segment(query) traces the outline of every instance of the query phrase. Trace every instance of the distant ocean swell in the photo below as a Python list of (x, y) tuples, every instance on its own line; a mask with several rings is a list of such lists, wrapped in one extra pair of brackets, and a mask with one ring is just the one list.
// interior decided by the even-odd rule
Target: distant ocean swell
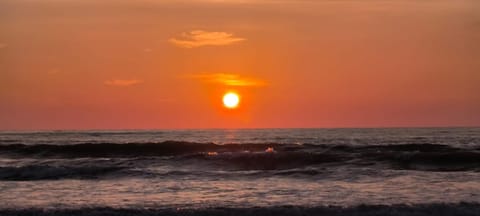
[(405, 205), (363, 205), (352, 207), (337, 207), (333, 206), (317, 207), (301, 207), (293, 206), (238, 208), (217, 208), (195, 209), (177, 209), (173, 208), (167, 209), (136, 209), (132, 208), (126, 209), (109, 208), (107, 207), (68, 209), (6, 209), (0, 210), (0, 215), (5, 216), (28, 216), (32, 215), (41, 216), (74, 216), (85, 215), (94, 216), (98, 215), (123, 216), (150, 216), (159, 215), (206, 216), (230, 216), (257, 215), (261, 216), (266, 215), (277, 215), (304, 216), (315, 215), (344, 216), (375, 216), (379, 215), (402, 216), (406, 215), (425, 216), (478, 216), (480, 211), (480, 204), (472, 203), (460, 203), (456, 204), (427, 204)]
[[(216, 176), (262, 176), (269, 175), (292, 176), (301, 175), (310, 176), (321, 175), (325, 173), (324, 168), (340, 167), (403, 170), (440, 171), (469, 171), (476, 172), (480, 171), (480, 149), (457, 148), (445, 145), (423, 144), (381, 145), (364, 146), (330, 145), (263, 144), (234, 144), (218, 145), (211, 143), (197, 143), (168, 141), (159, 143), (115, 144), (95, 144), (55, 145), (32, 145), (14, 144), (0, 145), (0, 156), (15, 159), (18, 163), (3, 163), (0, 167), (0, 180), (50, 180), (70, 178), (77, 179), (91, 179), (115, 177), (167, 177), (183, 175)], [(192, 164), (196, 167), (185, 170), (168, 169), (151, 171), (154, 167), (169, 165), (173, 167), (183, 167)]]

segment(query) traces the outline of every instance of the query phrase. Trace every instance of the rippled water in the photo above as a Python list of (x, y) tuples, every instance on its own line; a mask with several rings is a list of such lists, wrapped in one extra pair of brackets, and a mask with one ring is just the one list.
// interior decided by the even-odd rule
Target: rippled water
[(310, 207), (331, 205), (349, 207), (361, 204), (384, 205), (400, 204), (480, 202), (480, 128), (442, 128), (406, 129), (295, 129), (213, 130), (131, 131), (92, 131), (0, 132), (0, 208), (20, 209), (33, 207), (54, 209), (96, 207), (129, 208), (203, 208), (220, 207), (241, 208), (258, 206), (269, 207), (289, 205)]

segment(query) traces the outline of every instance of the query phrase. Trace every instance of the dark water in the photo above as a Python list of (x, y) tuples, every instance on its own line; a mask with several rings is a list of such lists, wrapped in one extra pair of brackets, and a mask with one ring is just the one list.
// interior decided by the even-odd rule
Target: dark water
[(269, 215), (287, 214), (291, 215), (328, 214), (332, 215), (379, 214), (407, 215), (413, 212), (418, 215), (480, 215), (480, 128), (452, 128), (408, 129), (267, 129), (245, 130), (184, 130), (162, 131), (94, 131), (4, 132), (0, 132), (0, 215), (27, 215), (31, 214), (78, 215), (84, 214), (93, 215), (153, 215), (158, 214), (207, 215), (246, 214)]

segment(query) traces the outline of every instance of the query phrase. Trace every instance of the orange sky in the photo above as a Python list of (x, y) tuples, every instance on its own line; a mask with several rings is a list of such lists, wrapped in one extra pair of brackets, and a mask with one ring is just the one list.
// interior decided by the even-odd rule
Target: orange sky
[[(223, 128), (288, 127), (384, 127), (407, 126), (480, 126), (480, 0), (344, 0), (340, 1), (320, 0), (111, 0), (1, 0), (0, 5), (0, 130), (67, 129)], [(238, 109), (227, 109), (222, 106), (222, 95), (228, 91), (235, 91), (242, 97)]]

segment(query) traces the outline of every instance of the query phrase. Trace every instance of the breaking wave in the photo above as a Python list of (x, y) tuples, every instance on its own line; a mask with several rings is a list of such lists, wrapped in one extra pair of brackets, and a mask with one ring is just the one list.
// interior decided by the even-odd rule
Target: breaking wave
[[(201, 176), (218, 175), (229, 175), (233, 171), (233, 175), (249, 175), (247, 171), (262, 171), (254, 175), (309, 176), (324, 174), (323, 169), (335, 167), (361, 168), (370, 167), (377, 169), (387, 169), (433, 171), (480, 171), (480, 151), (476, 149), (457, 148), (445, 145), (427, 144), (422, 143), (414, 144), (354, 146), (350, 145), (305, 145), (268, 143), (260, 144), (231, 144), (219, 145), (212, 143), (197, 143), (173, 141), (160, 142), (162, 143), (101, 144), (49, 145), (44, 144), (38, 145), (8, 144), (0, 145), (0, 155), (5, 158), (27, 158), (38, 161), (47, 161), (46, 163), (25, 163), (0, 167), (0, 180), (33, 180), (70, 178), (91, 179), (107, 177), (114, 175), (118, 177), (138, 175), (148, 177), (165, 177), (179, 175), (197, 175)], [(150, 172), (149, 166), (166, 165), (177, 167), (195, 165), (196, 167), (187, 171), (171, 170), (167, 172)], [(48, 164), (47, 158), (64, 158), (63, 164)], [(83, 163), (67, 163), (71, 159), (79, 160)], [(105, 158), (109, 160), (94, 160)]]
[(58, 145), (42, 144), (36, 145), (14, 144), (0, 144), (0, 154), (13, 156), (50, 157), (124, 157), (151, 156), (168, 156), (207, 152), (250, 152), (267, 151), (271, 152), (280, 151), (284, 152), (307, 151), (315, 152), (322, 151), (332, 151), (348, 153), (401, 152), (418, 152), (422, 153), (437, 152), (455, 152), (468, 150), (476, 151), (480, 150), (480, 148), (468, 149), (457, 148), (446, 145), (422, 143), (391, 145), (364, 145), (360, 146), (346, 145), (332, 145), (292, 144), (267, 143), (257, 144), (225, 144), (221, 145), (212, 143), (200, 143), (176, 141), (167, 141), (158, 143), (129, 143), (125, 144), (109, 143), (87, 143), (68, 145)]

